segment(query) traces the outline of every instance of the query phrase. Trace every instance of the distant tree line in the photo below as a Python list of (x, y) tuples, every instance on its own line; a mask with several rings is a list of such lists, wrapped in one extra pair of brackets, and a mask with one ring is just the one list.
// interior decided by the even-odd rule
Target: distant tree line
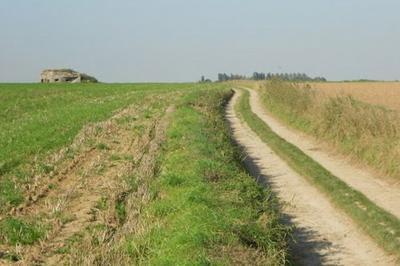
[(229, 75), (225, 73), (218, 73), (218, 81), (220, 82), (232, 80), (268, 80), (277, 79), (287, 81), (310, 81), (327, 82), (326, 78), (322, 77), (318, 77), (312, 78), (307, 75), (304, 73), (270, 73), (254, 72), (252, 76), (248, 77), (244, 75), (236, 74), (231, 74)]
[(218, 73), (218, 81), (223, 82), (221, 81), (238, 80), (243, 80), (248, 79), (245, 75), (233, 74), (227, 75), (229, 74), (223, 73)]
[(213, 81), (210, 79), (204, 77), (206, 76), (201, 76), (201, 78), (199, 82), (202, 83), (210, 83)]

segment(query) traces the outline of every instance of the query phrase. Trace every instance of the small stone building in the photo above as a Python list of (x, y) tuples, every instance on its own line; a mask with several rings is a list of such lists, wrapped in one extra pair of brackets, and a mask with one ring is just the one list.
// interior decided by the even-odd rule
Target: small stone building
[(97, 79), (88, 75), (81, 73), (78, 72), (71, 69), (48, 69), (41, 72), (41, 83), (70, 83), (97, 82)]

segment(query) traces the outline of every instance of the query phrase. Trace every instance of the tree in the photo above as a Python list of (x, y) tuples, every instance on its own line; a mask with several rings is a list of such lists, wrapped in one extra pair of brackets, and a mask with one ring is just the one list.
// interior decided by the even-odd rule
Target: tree
[[(322, 82), (327, 80), (323, 77), (318, 77), (312, 78), (307, 75), (308, 74), (302, 73), (267, 73), (267, 74), (260, 72), (254, 72), (250, 78), (249, 79), (255, 80), (259, 81), (260, 80), (265, 80), (278, 79), (286, 81), (320, 81)], [(236, 74), (232, 74), (228, 75), (225, 73), (219, 73), (218, 76), (218, 81), (223, 82), (223, 81), (234, 80), (243, 80), (248, 79), (245, 75)]]

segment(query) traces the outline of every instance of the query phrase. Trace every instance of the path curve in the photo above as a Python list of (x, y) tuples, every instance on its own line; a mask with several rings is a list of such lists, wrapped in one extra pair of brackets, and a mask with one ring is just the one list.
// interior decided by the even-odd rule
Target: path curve
[(260, 181), (267, 182), (283, 204), (283, 211), (289, 223), (296, 226), (294, 235), (296, 242), (292, 248), (295, 264), (307, 265), (394, 265), (394, 258), (388, 257), (384, 251), (371, 239), (367, 236), (343, 213), (334, 208), (327, 198), (317, 189), (295, 172), (266, 145), (249, 127), (242, 123), (235, 113), (234, 106), (240, 94), (239, 90), (233, 97), (227, 108), (227, 118), (230, 123), (234, 138), (243, 149), (247, 155), (245, 162), (249, 169)]
[(371, 173), (366, 170), (356, 167), (346, 160), (321, 149), (321, 144), (316, 141), (309, 136), (288, 128), (288, 127), (269, 114), (267, 112), (261, 102), (258, 92), (251, 89), (247, 89), (250, 93), (250, 105), (253, 112), (261, 119), (278, 135), (290, 143), (296, 146), (306, 154), (334, 175), (356, 190), (360, 192), (379, 206), (399, 218), (400, 218), (400, 182), (391, 184), (385, 180), (374, 177)]

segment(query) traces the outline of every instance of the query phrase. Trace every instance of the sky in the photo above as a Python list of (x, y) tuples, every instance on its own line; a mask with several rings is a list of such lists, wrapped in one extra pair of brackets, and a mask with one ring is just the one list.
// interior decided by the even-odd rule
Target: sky
[(394, 80), (400, 79), (400, 0), (394, 0), (222, 0), (39, 0), (0, 0), (0, 82), (38, 82), (41, 70), (49, 68), (72, 68), (95, 76), (103, 82), (179, 82), (199, 80), (201, 75), (215, 79), (218, 72), (249, 74), (255, 72), (304, 72), (311, 76), (324, 76), (330, 80), (367, 79)]

